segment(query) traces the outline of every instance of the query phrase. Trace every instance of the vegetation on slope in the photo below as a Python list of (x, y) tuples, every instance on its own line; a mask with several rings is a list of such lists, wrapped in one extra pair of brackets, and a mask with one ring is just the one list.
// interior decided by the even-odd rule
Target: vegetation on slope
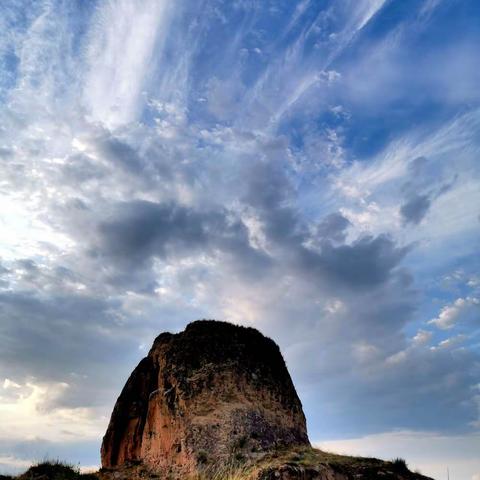
[[(398, 458), (389, 462), (373, 458), (344, 456), (322, 451), (310, 447), (300, 446), (281, 450), (261, 456), (255, 463), (246, 463), (235, 459), (219, 468), (205, 470), (190, 480), (269, 480), (279, 478), (300, 478), (304, 479), (325, 478), (342, 478), (395, 480), (428, 480), (418, 473), (410, 472), (404, 460)], [(114, 474), (108, 469), (103, 469), (96, 473), (81, 473), (77, 467), (60, 461), (45, 461), (32, 466), (15, 480), (109, 480), (113, 478), (121, 480), (145, 480), (156, 479), (160, 480), (158, 474), (153, 473), (140, 464), (126, 466), (115, 470)], [(0, 476), (0, 480), (14, 480), (14, 477)], [(329, 476), (323, 476), (325, 472), (329, 472)]]
[(58, 460), (46, 460), (33, 465), (24, 473), (17, 477), (6, 476), (0, 475), (0, 480), (70, 480), (98, 480), (98, 478), (95, 474), (85, 473), (81, 473), (78, 467)]

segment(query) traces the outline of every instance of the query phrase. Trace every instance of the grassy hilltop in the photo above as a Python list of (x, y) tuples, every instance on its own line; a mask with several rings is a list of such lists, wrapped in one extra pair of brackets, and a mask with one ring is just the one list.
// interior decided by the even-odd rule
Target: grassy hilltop
[[(343, 480), (354, 479), (411, 480), (428, 479), (417, 472), (412, 474), (403, 459), (397, 459), (390, 461), (385, 461), (373, 458), (355, 457), (334, 454), (307, 447), (299, 447), (279, 450), (268, 454), (254, 463), (245, 462), (236, 459), (213, 471), (207, 469), (203, 472), (194, 476), (189, 480), (254, 480), (295, 479), (309, 480), (322, 479)], [(44, 461), (32, 466), (24, 473), (16, 477), (0, 475), (0, 480), (108, 480), (113, 478), (120, 480), (139, 480), (160, 479), (159, 475), (152, 472), (142, 465), (130, 465), (120, 470), (117, 469), (114, 475), (107, 468), (93, 473), (81, 473), (78, 467), (61, 461)]]

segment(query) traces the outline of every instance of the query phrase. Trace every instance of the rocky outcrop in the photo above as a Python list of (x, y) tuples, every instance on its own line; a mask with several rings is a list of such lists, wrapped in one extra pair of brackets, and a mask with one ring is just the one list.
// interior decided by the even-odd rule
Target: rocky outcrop
[(412, 473), (401, 459), (391, 462), (370, 458), (349, 457), (320, 451), (309, 446), (302, 407), (277, 345), (256, 330), (214, 321), (197, 321), (178, 334), (162, 333), (155, 341), (149, 353), (134, 370), (117, 400), (102, 446), (102, 469), (97, 475), (100, 480), (145, 480), (162, 478), (174, 480), (193, 478), (200, 480), (216, 479), (257, 480), (430, 480), (418, 473)]
[(101, 454), (103, 467), (114, 468), (137, 463), (159, 473), (181, 477), (228, 461), (259, 458), (266, 452), (290, 446), (309, 444), (302, 407), (278, 346), (255, 329), (236, 326), (224, 322), (198, 321), (188, 325), (185, 331), (177, 334), (163, 333), (155, 341), (147, 357), (142, 360), (130, 376), (115, 405), (108, 428), (103, 440)]

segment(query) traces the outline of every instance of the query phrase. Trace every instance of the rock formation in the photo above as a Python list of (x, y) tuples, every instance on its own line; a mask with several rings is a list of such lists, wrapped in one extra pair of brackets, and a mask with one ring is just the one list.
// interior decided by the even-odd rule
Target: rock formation
[(302, 407), (278, 346), (255, 329), (236, 326), (224, 322), (210, 321), (197, 321), (188, 325), (185, 331), (177, 334), (163, 333), (157, 337), (147, 357), (142, 360), (130, 376), (115, 405), (108, 428), (103, 440), (101, 455), (103, 467), (111, 468), (139, 462), (157, 472), (180, 477), (199, 471), (203, 468), (233, 459), (251, 459), (278, 448), (297, 445), (309, 445)]
[(134, 370), (117, 400), (102, 446), (102, 469), (97, 475), (99, 480), (198, 479), (255, 480), (432, 480), (417, 473), (410, 472), (402, 459), (391, 461), (337, 455), (312, 448), (309, 443), (301, 404), (277, 345), (256, 330), (214, 321), (196, 321), (179, 334), (162, 333), (155, 341), (149, 353)]

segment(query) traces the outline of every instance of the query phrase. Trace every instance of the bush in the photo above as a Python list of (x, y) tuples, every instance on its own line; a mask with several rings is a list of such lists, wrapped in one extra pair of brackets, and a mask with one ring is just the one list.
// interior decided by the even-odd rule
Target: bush
[(78, 468), (67, 463), (56, 460), (46, 460), (30, 467), (20, 478), (28, 480), (40, 477), (48, 478), (50, 480), (70, 480), (77, 479), (79, 475)]
[(46, 480), (97, 480), (98, 477), (94, 474), (81, 474), (78, 467), (58, 460), (46, 460), (30, 467), (26, 472), (19, 477), (20, 480), (33, 480), (39, 478)]
[(405, 459), (401, 458), (396, 458), (392, 460), (392, 463), (395, 469), (399, 471), (407, 471), (408, 469), (407, 463), (406, 463)]

